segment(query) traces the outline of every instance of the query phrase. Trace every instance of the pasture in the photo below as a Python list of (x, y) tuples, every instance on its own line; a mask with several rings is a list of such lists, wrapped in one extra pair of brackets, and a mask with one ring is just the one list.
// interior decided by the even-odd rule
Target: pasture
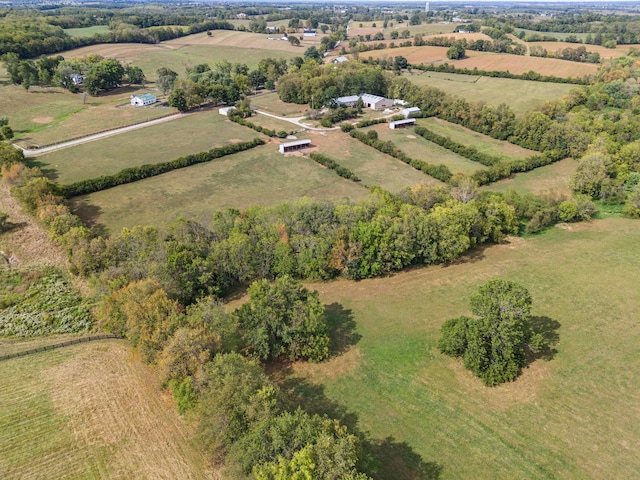
[(441, 136), (448, 137), (455, 141), (464, 145), (472, 146), (483, 153), (512, 159), (514, 158), (518, 159), (525, 158), (531, 155), (540, 153), (523, 148), (505, 141), (498, 140), (466, 128), (462, 126), (444, 121), (435, 117), (423, 119), (418, 119), (417, 123), (421, 125)]
[(481, 188), (491, 191), (502, 192), (511, 189), (518, 191), (519, 193), (550, 194), (554, 197), (563, 196), (569, 198), (572, 194), (569, 185), (571, 178), (576, 171), (578, 162), (570, 157), (549, 165), (538, 168), (528, 172), (514, 174), (511, 178), (504, 179)]
[[(583, 42), (586, 38), (589, 33), (576, 33), (554, 32), (538, 32), (538, 31), (519, 28), (515, 28), (513, 32), (517, 35), (523, 30), (527, 36), (531, 35), (536, 34), (543, 36), (552, 36), (562, 41), (569, 36), (574, 36)], [(539, 42), (529, 42), (529, 45), (534, 45)], [(591, 45), (587, 45), (588, 47)]]
[(537, 45), (547, 50), (550, 54), (554, 54), (559, 50), (570, 48), (575, 49), (581, 46), (584, 46), (588, 52), (596, 52), (600, 54), (601, 58), (618, 58), (627, 54), (629, 50), (633, 45), (619, 45), (614, 49), (606, 48), (600, 45), (580, 44), (565, 42), (530, 42), (526, 45), (532, 46)]
[(74, 28), (64, 29), (65, 33), (72, 37), (90, 37), (97, 34), (102, 34), (106, 33), (110, 30), (108, 25), (95, 25), (90, 27)]
[(107, 340), (73, 346), (0, 362), (0, 374), (4, 380), (0, 393), (0, 477), (29, 479), (46, 478), (160, 478), (193, 479), (219, 478), (216, 471), (207, 471), (204, 456), (189, 443), (190, 430), (179, 417), (170, 395), (158, 393), (159, 378), (132, 353), (126, 343), (116, 340)]
[(391, 140), (396, 146), (410, 157), (416, 159), (422, 160), (435, 165), (441, 164), (445, 164), (453, 174), (460, 172), (469, 175), (480, 169), (487, 169), (484, 165), (469, 160), (446, 149), (426, 140), (421, 137), (416, 135), (411, 128), (395, 130), (390, 130), (388, 124), (381, 124), (370, 128), (377, 131), (380, 139), (386, 141)]
[(184, 155), (205, 151), (230, 142), (246, 141), (259, 136), (259, 133), (234, 123), (218, 113), (217, 108), (187, 115), (182, 118), (55, 151), (35, 158), (29, 162), (42, 168), (46, 175), (58, 183), (63, 184), (114, 173), (126, 168), (145, 164), (169, 161)]
[(576, 85), (489, 77), (435, 72), (419, 72), (415, 71), (407, 76), (408, 80), (420, 86), (426, 85), (438, 88), (451, 95), (459, 96), (471, 101), (482, 101), (494, 106), (504, 103), (508, 105), (516, 114), (521, 115), (542, 105), (547, 101), (553, 100), (568, 94), (571, 90), (582, 87)]
[(394, 158), (380, 152), (341, 132), (335, 132), (326, 136), (317, 135), (313, 137), (313, 142), (319, 146), (319, 152), (330, 157), (343, 166), (351, 170), (360, 178), (363, 185), (372, 186), (379, 186), (393, 193), (397, 193), (404, 188), (421, 184), (442, 185), (439, 181)]
[[(383, 21), (369, 22), (364, 22), (352, 21), (350, 25), (349, 34), (351, 36), (364, 35), (369, 34), (373, 35), (378, 32), (383, 32), (388, 41), (390, 32), (396, 30), (400, 33), (405, 30), (409, 30), (411, 39), (417, 34), (424, 35), (440, 35), (452, 33), (458, 25), (454, 23), (432, 23), (417, 25), (410, 25), (407, 23), (398, 23), (394, 20), (390, 20), (387, 29), (383, 28)], [(376, 27), (372, 27), (375, 22)], [(362, 27), (358, 26), (362, 23)]]
[(265, 110), (269, 113), (285, 117), (299, 117), (304, 115), (311, 108), (306, 104), (302, 104), (286, 103), (280, 100), (277, 93), (262, 94), (251, 98), (251, 105), (260, 110)]
[[(640, 307), (636, 290), (640, 277), (638, 268), (640, 223), (631, 219), (609, 218), (586, 223), (562, 225), (537, 236), (510, 239), (508, 243), (477, 250), (453, 265), (413, 269), (390, 277), (356, 282), (342, 280), (309, 285), (320, 292), (321, 300), (338, 311), (347, 331), (340, 339), (346, 351), (321, 364), (299, 363), (281, 373), (282, 384), (305, 405), (316, 411), (333, 413), (366, 433), (384, 457), (380, 478), (459, 478), (532, 479), (636, 478), (640, 470), (640, 458), (636, 455), (640, 433), (640, 394), (638, 345), (640, 336), (636, 313)], [(487, 389), (461, 365), (461, 361), (439, 354), (437, 343), (444, 320), (469, 313), (469, 298), (483, 282), (496, 278), (512, 279), (527, 287), (533, 298), (533, 316), (560, 338), (550, 359), (536, 358), (515, 382)]]
[(368, 192), (364, 186), (339, 177), (332, 171), (320, 166), (308, 158), (295, 154), (283, 156), (278, 151), (277, 143), (270, 143), (251, 150), (221, 158), (208, 163), (192, 166), (130, 184), (120, 186), (74, 199), (73, 208), (80, 217), (92, 224), (99, 223), (112, 233), (118, 232), (121, 228), (137, 225), (155, 225), (166, 226), (180, 216), (202, 220), (209, 218), (216, 209), (233, 208), (243, 209), (253, 205), (274, 205), (307, 197), (317, 200), (349, 198), (356, 200), (367, 196)]

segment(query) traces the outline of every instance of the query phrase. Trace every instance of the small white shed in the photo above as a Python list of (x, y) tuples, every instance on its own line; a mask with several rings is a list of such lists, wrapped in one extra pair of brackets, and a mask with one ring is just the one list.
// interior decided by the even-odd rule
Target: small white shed
[(389, 128), (392, 129), (397, 129), (410, 127), (415, 125), (416, 123), (416, 119), (414, 118), (408, 118), (406, 119), (394, 121), (389, 123)]
[(221, 115), (228, 116), (231, 111), (236, 110), (236, 107), (232, 106), (228, 106), (230, 107), (224, 107), (219, 109), (219, 114)]
[(287, 153), (301, 149), (311, 147), (311, 140), (307, 139), (303, 140), (299, 140), (290, 142), (283, 143), (279, 145), (279, 152), (283, 154)]
[(401, 110), (402, 115), (406, 118), (410, 117), (413, 114), (418, 113), (421, 111), (419, 107), (408, 107), (410, 108), (405, 108)]

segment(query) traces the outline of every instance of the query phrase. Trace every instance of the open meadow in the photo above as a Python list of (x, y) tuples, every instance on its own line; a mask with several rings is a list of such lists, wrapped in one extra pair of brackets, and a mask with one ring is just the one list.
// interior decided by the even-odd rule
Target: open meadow
[(415, 134), (412, 129), (406, 129), (390, 130), (388, 124), (380, 124), (371, 128), (377, 131), (380, 139), (386, 141), (390, 140), (401, 150), (411, 158), (425, 161), (434, 165), (443, 164), (447, 166), (452, 173), (462, 172), (468, 176), (478, 170), (487, 169), (484, 165), (470, 160), (450, 151)]
[[(504, 103), (518, 114), (523, 114), (544, 104), (544, 102), (553, 100), (568, 94), (571, 90), (582, 87), (576, 85), (490, 77), (434, 72), (424, 72), (414, 71), (406, 77), (412, 82), (420, 86), (426, 85), (438, 88), (449, 94), (459, 96), (471, 101), (483, 101), (490, 105), (497, 106)], [(501, 92), (497, 96), (496, 92)]]
[(206, 220), (217, 210), (231, 207), (241, 209), (254, 205), (274, 205), (307, 197), (316, 200), (350, 198), (356, 200), (368, 196), (368, 191), (360, 184), (340, 177), (330, 170), (301, 155), (291, 154), (284, 156), (278, 152), (277, 143), (270, 143), (263, 146), (208, 162), (167, 173), (130, 184), (120, 186), (74, 199), (72, 203), (77, 214), (86, 221), (103, 225), (112, 233), (117, 232), (123, 227), (138, 225), (153, 225), (166, 226), (181, 216), (198, 220)]
[[(383, 28), (383, 21), (371, 22), (364, 22), (352, 21), (350, 25), (349, 36), (365, 35), (369, 34), (373, 35), (378, 32), (383, 32), (387, 40), (391, 32), (395, 30), (402, 33), (405, 30), (409, 30), (411, 38), (416, 35), (436, 35), (449, 34), (453, 32), (459, 24), (455, 23), (428, 23), (417, 25), (411, 25), (408, 23), (399, 23), (392, 19), (388, 24), (387, 28)], [(374, 23), (377, 27), (372, 27)]]
[(230, 143), (245, 141), (262, 136), (259, 133), (234, 123), (218, 113), (218, 108), (186, 115), (182, 118), (78, 145), (49, 153), (30, 160), (31, 164), (39, 166), (52, 179), (61, 184), (65, 184), (109, 174), (113, 174), (125, 168), (146, 164), (156, 163), (173, 160), (181, 156), (201, 152)]
[(90, 27), (72, 28), (64, 29), (65, 33), (73, 37), (88, 37), (92, 36), (96, 34), (102, 34), (106, 33), (110, 30), (108, 25), (95, 25)]
[(528, 172), (514, 174), (512, 177), (481, 187), (490, 191), (502, 192), (511, 189), (521, 193), (543, 194), (548, 193), (555, 197), (562, 196), (569, 198), (572, 194), (570, 186), (571, 177), (575, 174), (578, 165), (578, 161), (570, 158), (566, 158), (557, 162), (547, 165)]
[(205, 457), (187, 440), (192, 433), (178, 415), (172, 397), (168, 394), (159, 394), (159, 378), (135, 356), (124, 342), (116, 339), (82, 344), (0, 362), (0, 371), (3, 381), (0, 397), (0, 476), (5, 479), (72, 478), (99, 479), (125, 478), (218, 479), (218, 472), (207, 470)]
[[(478, 250), (453, 265), (414, 269), (385, 278), (355, 282), (339, 281), (310, 285), (319, 290), (322, 301), (340, 311), (345, 324), (357, 327), (340, 339), (348, 345), (345, 352), (322, 364), (297, 364), (280, 373), (282, 384), (312, 410), (333, 413), (369, 436), (385, 459), (379, 478), (459, 478), (532, 479), (636, 478), (639, 474), (640, 396), (640, 362), (637, 352), (640, 332), (635, 313), (640, 307), (635, 289), (640, 277), (638, 268), (640, 223), (630, 219), (608, 218), (588, 223), (561, 225), (534, 237), (510, 239), (507, 243)], [(534, 317), (560, 339), (548, 358), (536, 358), (515, 382), (488, 389), (455, 359), (440, 354), (436, 345), (444, 320), (469, 313), (469, 298), (484, 281), (501, 278), (517, 281), (531, 291)]]
[(418, 119), (418, 124), (427, 128), (440, 136), (449, 137), (454, 141), (462, 144), (475, 147), (480, 152), (509, 159), (522, 159), (535, 154), (540, 153), (532, 150), (526, 149), (508, 142), (495, 139), (489, 136), (474, 131), (459, 125), (448, 122), (435, 117)]

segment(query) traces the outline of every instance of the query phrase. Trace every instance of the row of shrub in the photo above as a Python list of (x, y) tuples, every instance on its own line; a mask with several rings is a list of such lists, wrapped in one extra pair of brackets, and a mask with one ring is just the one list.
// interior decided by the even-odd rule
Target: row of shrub
[(383, 123), (387, 123), (389, 121), (385, 118), (380, 118), (378, 119), (364, 119), (358, 122), (356, 125), (357, 128), (365, 128), (374, 125)]
[(103, 190), (124, 184), (131, 183), (168, 172), (174, 170), (209, 161), (266, 144), (262, 139), (256, 138), (246, 142), (236, 143), (214, 148), (208, 151), (180, 157), (172, 161), (153, 164), (147, 164), (135, 167), (126, 168), (115, 174), (98, 177), (60, 186), (57, 192), (66, 198), (83, 195)]
[(270, 137), (286, 138), (289, 135), (294, 132), (287, 132), (282, 130), (277, 132), (275, 130), (260, 126), (253, 123), (249, 121), (244, 118), (239, 114), (233, 114), (233, 110), (229, 116), (230, 120), (243, 126), (248, 127), (260, 133), (262, 133)]
[(547, 152), (540, 154), (532, 155), (526, 158), (514, 160), (507, 162), (500, 162), (493, 165), (486, 169), (477, 171), (470, 176), (480, 185), (485, 185), (509, 177), (514, 173), (525, 172), (550, 164), (561, 159), (563, 157), (554, 154), (553, 152)]
[(360, 180), (352, 171), (340, 165), (332, 159), (324, 155), (314, 152), (310, 154), (310, 158), (316, 162), (328, 168), (333, 170), (340, 176), (344, 178), (349, 179), (355, 182), (359, 182)]
[(448, 137), (441, 136), (422, 126), (417, 126), (414, 130), (416, 134), (421, 136), (425, 139), (468, 159), (486, 166), (492, 166), (503, 161), (503, 157), (496, 156), (483, 153), (473, 146), (467, 146), (454, 141)]
[(353, 137), (383, 153), (390, 155), (419, 170), (426, 174), (444, 182), (448, 182), (453, 175), (446, 165), (442, 164), (436, 165), (430, 164), (421, 160), (412, 159), (399, 149), (390, 141), (385, 141), (378, 139), (377, 132), (371, 131), (366, 133), (356, 130), (352, 130), (349, 134)]
[(591, 83), (590, 80), (570, 77), (558, 77), (551, 75), (543, 75), (532, 70), (523, 74), (514, 74), (507, 71), (491, 70), (493, 71), (480, 70), (476, 68), (472, 69), (464, 68), (458, 68), (447, 63), (437, 65), (429, 64), (413, 64), (409, 67), (417, 70), (472, 75), (479, 75), (491, 77), (515, 79), (555, 83), (564, 83), (582, 85), (587, 85)]

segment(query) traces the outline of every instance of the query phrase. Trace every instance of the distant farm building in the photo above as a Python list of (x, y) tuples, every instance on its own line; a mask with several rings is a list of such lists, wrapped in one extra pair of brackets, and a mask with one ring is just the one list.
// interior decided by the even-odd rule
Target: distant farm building
[(307, 139), (303, 140), (299, 140), (285, 143), (279, 145), (279, 152), (282, 154), (288, 153), (302, 149), (311, 147), (311, 140)]
[(83, 84), (85, 77), (86, 76), (76, 73), (74, 73), (70, 75), (71, 80), (73, 84), (74, 85), (78, 86)]
[(303, 37), (315, 37), (317, 34), (316, 30), (305, 30), (307, 29), (303, 30)]
[(234, 110), (236, 110), (236, 107), (232, 106), (228, 107), (224, 107), (219, 109), (219, 114), (226, 116), (229, 116), (229, 113)]
[(344, 56), (339, 56), (332, 60), (331, 63), (335, 64), (339, 63), (343, 63), (348, 61), (348, 58)]
[(402, 110), (401, 112), (404, 117), (407, 118), (414, 114), (418, 113), (421, 111), (419, 107), (411, 107), (403, 109)]
[(156, 102), (157, 100), (156, 96), (150, 93), (147, 93), (139, 95), (131, 95), (131, 106), (144, 106), (152, 104)]
[(373, 110), (383, 110), (394, 106), (394, 101), (380, 96), (367, 94), (362, 94), (360, 97), (362, 100), (365, 108), (370, 108)]
[(334, 99), (335, 103), (340, 107), (344, 106), (345, 107), (354, 107), (357, 105), (358, 101), (361, 97), (357, 95), (351, 95), (353, 96), (349, 96), (339, 97)]
[(406, 118), (406, 119), (394, 121), (389, 123), (389, 128), (392, 129), (397, 129), (410, 127), (415, 125), (416, 123), (416, 119), (414, 118)]

